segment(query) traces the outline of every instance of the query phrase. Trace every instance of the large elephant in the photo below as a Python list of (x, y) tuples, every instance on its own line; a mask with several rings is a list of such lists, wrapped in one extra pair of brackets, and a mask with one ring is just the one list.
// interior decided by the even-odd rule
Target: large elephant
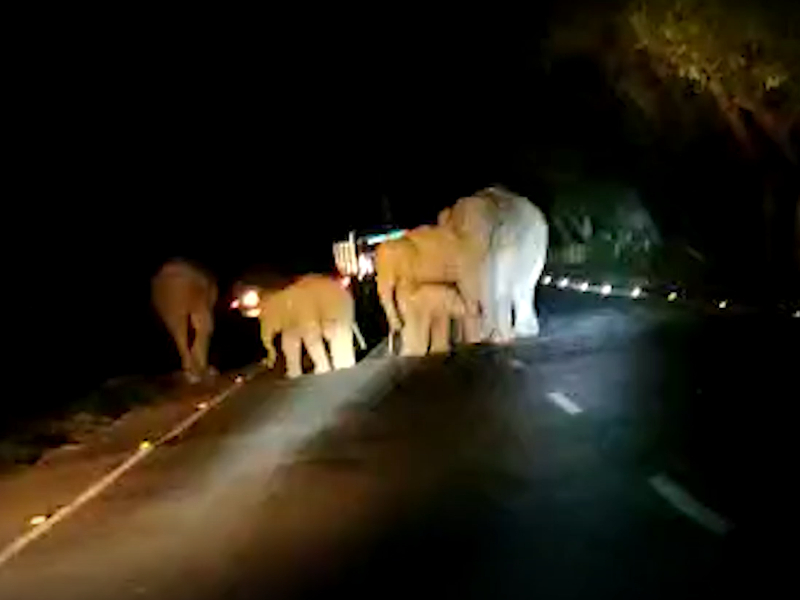
[(439, 226), (453, 231), (456, 237), (470, 239), (480, 247), (482, 255), (480, 272), (482, 284), (481, 303), (483, 314), (483, 338), (505, 342), (516, 336), (534, 336), (539, 334), (539, 325), (535, 309), (535, 289), (545, 264), (548, 244), (548, 225), (542, 212), (527, 199), (500, 187), (491, 187), (480, 191), (473, 196), (459, 199), (455, 205), (441, 212), (439, 216)]
[(463, 299), (466, 311), (464, 322), (464, 338), (470, 343), (479, 341), (480, 329), (480, 303), (482, 292), (480, 266), (481, 248), (472, 237), (458, 235), (453, 228), (437, 226), (422, 226), (408, 232), (403, 238), (384, 242), (377, 247), (375, 257), (375, 268), (379, 298), (386, 314), (389, 327), (390, 352), (393, 348), (395, 335), (405, 327), (409, 315), (403, 315), (397, 304), (396, 289), (403, 282), (410, 285), (431, 284), (450, 284), (455, 286)]
[(282, 337), (282, 349), (286, 362), (287, 377), (293, 378), (302, 375), (302, 345), (304, 344), (313, 363), (315, 374), (331, 371), (331, 364), (323, 340), (328, 341), (334, 369), (348, 368), (355, 364), (353, 341), (354, 333), (363, 350), (365, 344), (355, 320), (355, 308), (352, 296), (341, 280), (323, 275), (310, 274), (301, 277), (279, 290), (269, 290), (251, 286), (237, 285), (238, 297), (235, 303), (245, 316), (258, 317), (261, 325), (261, 338), (267, 353), (267, 365), (271, 368), (275, 363), (277, 356), (273, 338), (280, 332)]
[(428, 283), (418, 284), (402, 281), (395, 290), (398, 307), (406, 319), (406, 325), (403, 329), (401, 356), (422, 356), (428, 353), (429, 345), (431, 353), (441, 353), (450, 351), (451, 323), (455, 320), (460, 338), (463, 321), (467, 314), (466, 304), (455, 286), (448, 284), (436, 284)]
[[(208, 365), (209, 342), (213, 331), (213, 308), (217, 300), (218, 292), (217, 285), (213, 277), (202, 269), (182, 259), (174, 259), (165, 263), (151, 281), (151, 292), (153, 305), (174, 340), (180, 355), (183, 373), (190, 382), (197, 383), (203, 375), (215, 372)], [(189, 329), (193, 329), (193, 343), (189, 344)]]

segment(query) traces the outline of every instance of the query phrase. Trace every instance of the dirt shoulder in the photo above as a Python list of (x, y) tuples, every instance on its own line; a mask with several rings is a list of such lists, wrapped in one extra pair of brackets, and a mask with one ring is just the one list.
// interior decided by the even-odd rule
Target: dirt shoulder
[(244, 369), (223, 374), (193, 386), (171, 376), (153, 379), (132, 378), (109, 383), (100, 390), (91, 401), (83, 402), (65, 417), (36, 423), (0, 443), (0, 548), (28, 529), (33, 517), (50, 515), (72, 500), (88, 486), (114, 468), (134, 452), (142, 441), (158, 439), (196, 410), (200, 403), (207, 402), (234, 384), (235, 379)]

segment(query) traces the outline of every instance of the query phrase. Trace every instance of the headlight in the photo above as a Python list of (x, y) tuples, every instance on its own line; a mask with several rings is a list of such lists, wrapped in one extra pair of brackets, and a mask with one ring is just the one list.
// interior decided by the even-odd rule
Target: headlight
[(258, 293), (254, 290), (250, 290), (244, 294), (241, 300), (242, 305), (247, 308), (253, 308), (259, 305), (259, 297)]

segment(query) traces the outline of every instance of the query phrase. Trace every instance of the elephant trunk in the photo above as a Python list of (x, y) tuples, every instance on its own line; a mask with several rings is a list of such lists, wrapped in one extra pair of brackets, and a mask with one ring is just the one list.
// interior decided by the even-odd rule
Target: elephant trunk
[(269, 368), (271, 368), (275, 365), (277, 358), (277, 352), (274, 343), (274, 338), (276, 334), (276, 331), (266, 324), (262, 316), (261, 325), (261, 335), (262, 343), (267, 353), (266, 361)]
[(389, 327), (390, 332), (399, 331), (403, 327), (395, 303), (395, 281), (387, 281), (378, 276), (378, 293), (381, 304), (384, 309)]

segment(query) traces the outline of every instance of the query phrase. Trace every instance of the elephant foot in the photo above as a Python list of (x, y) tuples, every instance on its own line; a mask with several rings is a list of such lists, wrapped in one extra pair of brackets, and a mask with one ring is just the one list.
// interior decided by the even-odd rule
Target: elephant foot
[(192, 385), (200, 383), (202, 379), (199, 375), (193, 372), (183, 372), (183, 377), (185, 381)]
[(355, 364), (355, 360), (347, 360), (343, 361), (334, 361), (333, 370), (340, 370), (354, 367), (356, 363)]
[(443, 354), (451, 352), (451, 348), (448, 344), (438, 345), (434, 346), (431, 346), (430, 350), (430, 354)]
[(498, 345), (508, 345), (514, 342), (514, 338), (511, 334), (501, 334), (495, 331), (487, 338), (487, 342), (491, 344)]
[(401, 349), (399, 356), (404, 357), (421, 357), (426, 356), (427, 352), (413, 349), (409, 348)]
[(515, 332), (518, 337), (537, 337), (540, 332), (540, 328), (537, 320), (533, 320), (526, 323), (522, 323), (515, 327)]

